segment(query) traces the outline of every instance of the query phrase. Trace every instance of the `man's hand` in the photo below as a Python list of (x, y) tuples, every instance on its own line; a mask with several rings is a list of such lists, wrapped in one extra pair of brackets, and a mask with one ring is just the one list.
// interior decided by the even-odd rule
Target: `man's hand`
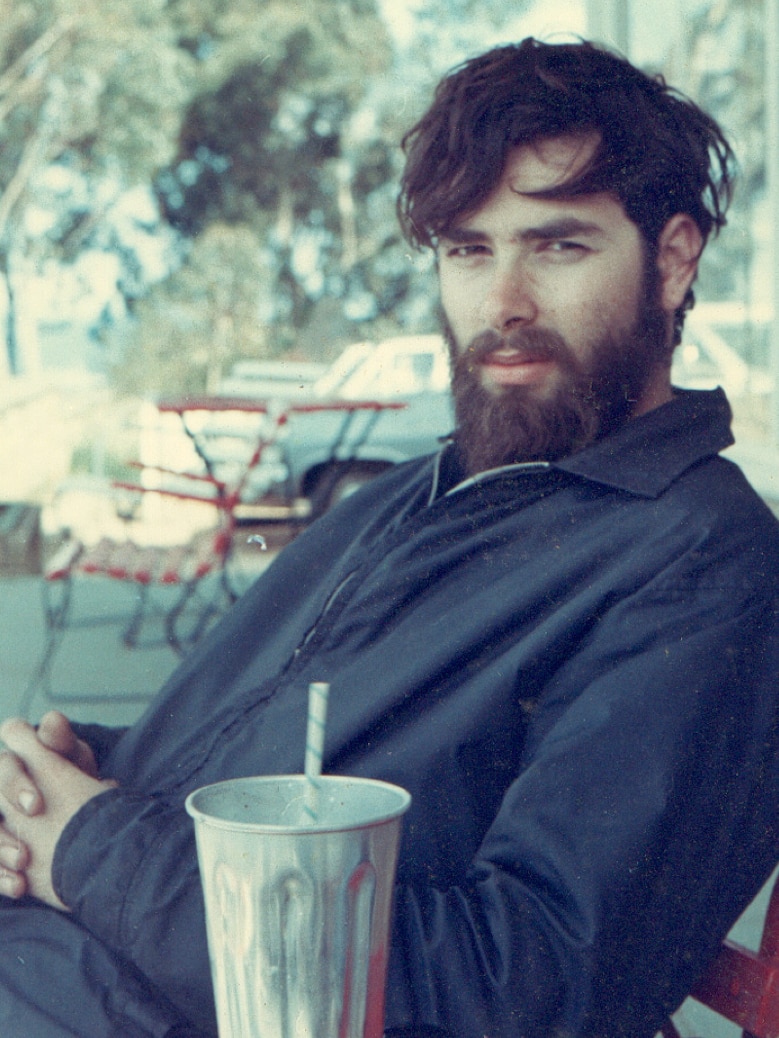
[(37, 737), (42, 744), (68, 760), (85, 773), (95, 778), (99, 777), (94, 755), (87, 743), (77, 737), (66, 717), (57, 711), (52, 710), (43, 715), (37, 728)]
[(42, 719), (37, 732), (25, 721), (16, 719), (5, 722), (0, 728), (0, 736), (10, 751), (0, 755), (0, 812), (4, 818), (0, 830), (0, 893), (16, 898), (30, 894), (60, 909), (66, 908), (55, 893), (51, 881), (51, 868), (56, 844), (67, 822), (89, 799), (116, 784), (98, 780), (94, 756), (86, 744), (78, 739), (64, 716), (51, 711)]

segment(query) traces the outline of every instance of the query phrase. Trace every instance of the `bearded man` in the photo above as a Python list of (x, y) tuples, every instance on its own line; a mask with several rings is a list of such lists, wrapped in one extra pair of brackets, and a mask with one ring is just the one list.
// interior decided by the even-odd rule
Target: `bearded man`
[(388, 1036), (650, 1038), (684, 998), (779, 857), (779, 535), (776, 520), (721, 450), (732, 442), (723, 392), (682, 392), (671, 387), (671, 363), (706, 239), (723, 224), (730, 191), (730, 150), (717, 125), (698, 108), (623, 60), (588, 43), (549, 45), (527, 40), (472, 59), (443, 80), (430, 109), (408, 136), (399, 217), (411, 242), (436, 249), (443, 315), (452, 353), (457, 429), (439, 454), (397, 467), (351, 496), (290, 545), (168, 683), (140, 721), (125, 731), (70, 724), (60, 714), (46, 714), (36, 730), (18, 719), (2, 727), (9, 750), (0, 761), (1, 1020), (4, 1034), (42, 1038), (216, 1034), (195, 841), (182, 803), (192, 789), (230, 776), (301, 771), (308, 685), (325, 680), (331, 687), (324, 769), (396, 782), (413, 793), (398, 866), (386, 1015)]

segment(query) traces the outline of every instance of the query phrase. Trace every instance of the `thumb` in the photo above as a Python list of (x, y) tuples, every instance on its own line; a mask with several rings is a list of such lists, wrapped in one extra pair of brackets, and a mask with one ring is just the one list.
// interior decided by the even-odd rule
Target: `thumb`
[(57, 711), (52, 710), (42, 715), (37, 728), (37, 734), (40, 741), (47, 747), (63, 756), (70, 758), (75, 748), (76, 737), (70, 726), (69, 722), (65, 716)]
[(37, 736), (42, 744), (64, 757), (85, 772), (93, 777), (98, 777), (97, 768), (94, 756), (90, 748), (83, 740), (79, 739), (73, 730), (67, 717), (58, 711), (52, 710), (44, 714), (41, 718), (37, 728)]

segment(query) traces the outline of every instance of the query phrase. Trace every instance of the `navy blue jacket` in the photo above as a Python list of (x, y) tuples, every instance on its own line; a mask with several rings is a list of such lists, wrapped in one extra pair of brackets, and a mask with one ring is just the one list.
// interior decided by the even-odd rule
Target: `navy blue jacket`
[(307, 689), (310, 681), (331, 682), (324, 770), (387, 779), (413, 793), (400, 856), (386, 1021), (388, 1030), (427, 1025), (463, 1038), (649, 1037), (682, 998), (779, 857), (779, 534), (776, 521), (732, 463), (716, 455), (730, 443), (728, 404), (721, 392), (684, 394), (560, 464), (512, 466), (461, 483), (455, 449), (398, 467), (352, 496), (288, 546), (210, 638), (184, 662), (140, 721), (125, 732), (83, 729), (100, 751), (102, 773), (121, 783), (88, 804), (70, 823), (56, 849), (55, 886), (79, 925), (146, 979), (187, 1018), (210, 1033), (214, 1028), (200, 888), (191, 824), (181, 805), (189, 790), (228, 776), (302, 771)]

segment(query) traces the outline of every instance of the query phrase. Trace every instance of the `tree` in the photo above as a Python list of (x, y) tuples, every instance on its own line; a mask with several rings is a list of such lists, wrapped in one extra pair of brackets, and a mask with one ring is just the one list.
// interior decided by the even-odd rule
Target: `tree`
[(138, 303), (133, 323), (121, 326), (126, 338), (114, 372), (116, 382), (124, 392), (142, 396), (174, 390), (197, 394), (206, 391), (215, 392), (229, 362), (237, 356), (267, 354), (266, 328), (260, 318), (258, 300), (262, 301), (262, 286), (268, 283), (268, 271), (253, 232), (245, 226), (212, 222), (196, 239), (185, 264)]
[[(0, 126), (3, 160), (0, 170), (0, 269), (9, 302), (6, 334), (8, 365), (12, 372), (35, 363), (34, 353), (25, 355), (18, 338), (19, 318), (26, 283), (55, 255), (65, 261), (89, 246), (111, 204), (124, 189), (149, 180), (153, 171), (168, 159), (187, 89), (192, 58), (171, 44), (171, 33), (160, 18), (160, 5), (151, 0), (130, 5), (114, 0), (80, 6), (77, 19), (68, 0), (29, 0), (23, 4), (6, 1), (0, 10), (5, 22), (0, 55), (0, 101), (3, 116)], [(71, 188), (78, 179), (80, 188), (64, 192), (41, 225), (42, 211), (37, 201), (39, 186), (57, 164), (68, 171)]]
[[(301, 329), (315, 321), (320, 304), (335, 297), (347, 303), (365, 256), (360, 208), (395, 175), (386, 146), (373, 133), (369, 144), (353, 130), (354, 116), (374, 76), (386, 70), (390, 51), (373, 3), (318, 0), (303, 12), (285, 3), (270, 3), (239, 18), (233, 9), (228, 27), (224, 8), (188, 4), (191, 18), (185, 39), (199, 62), (197, 87), (182, 117), (175, 160), (158, 173), (155, 181), (163, 213), (195, 254), (201, 236), (216, 222), (254, 235), (264, 279), (254, 312), (266, 325), (266, 334), (234, 339), (234, 355), (281, 351), (298, 343)], [(156, 307), (138, 308), (138, 337)], [(170, 287), (160, 283), (155, 292), (163, 299)], [(211, 305), (206, 294), (197, 306)]]
[(752, 289), (756, 214), (763, 203), (766, 183), (764, 54), (765, 40), (765, 12), (762, 0), (729, 0), (698, 9), (686, 22), (686, 34), (682, 42), (691, 74), (684, 89), (721, 123), (738, 154), (737, 183), (727, 229), (715, 246), (704, 253), (703, 263), (705, 274), (702, 279), (713, 299), (750, 298)]

